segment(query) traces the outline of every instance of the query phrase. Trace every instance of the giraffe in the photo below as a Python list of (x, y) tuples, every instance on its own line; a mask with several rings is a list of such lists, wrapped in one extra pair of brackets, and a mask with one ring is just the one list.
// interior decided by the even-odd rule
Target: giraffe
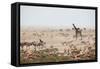
[(73, 26), (75, 31), (76, 41), (79, 33), (80, 36), (82, 41), (82, 31), (79, 27), (78, 29), (73, 23)]

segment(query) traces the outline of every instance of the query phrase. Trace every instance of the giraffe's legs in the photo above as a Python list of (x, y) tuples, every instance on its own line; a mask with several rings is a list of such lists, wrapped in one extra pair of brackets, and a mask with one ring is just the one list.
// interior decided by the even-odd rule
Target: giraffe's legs
[(80, 36), (82, 41), (82, 31), (80, 31)]
[(76, 39), (77, 41), (78, 32), (76, 30)]

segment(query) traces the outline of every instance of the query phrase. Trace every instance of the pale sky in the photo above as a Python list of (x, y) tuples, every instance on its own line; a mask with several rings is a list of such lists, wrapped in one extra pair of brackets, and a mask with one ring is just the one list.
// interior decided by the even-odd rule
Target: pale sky
[(20, 24), (21, 22), (21, 27), (32, 27), (30, 26), (36, 27), (34, 26), (39, 27), (55, 27), (53, 28), (62, 27), (72, 27), (72, 25), (73, 23), (77, 25), (79, 27), (86, 27), (90, 28), (95, 27), (95, 10), (89, 9), (82, 9), (66, 8), (61, 8), (49, 7), (29, 6), (21, 6), (21, 10), (20, 8), (21, 12), (20, 10), (21, 19), (19, 20), (21, 20)]

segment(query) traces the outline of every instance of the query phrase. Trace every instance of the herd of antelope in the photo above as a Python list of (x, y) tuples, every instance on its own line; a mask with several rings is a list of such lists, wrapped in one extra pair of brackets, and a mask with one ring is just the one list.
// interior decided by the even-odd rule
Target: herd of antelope
[(24, 42), (20, 43), (20, 46), (23, 48), (25, 46), (27, 47), (34, 46), (35, 48), (36, 51), (36, 47), (42, 47), (42, 48), (45, 47), (46, 42), (42, 41), (44, 40), (39, 39), (39, 42), (34, 42), (36, 41), (30, 42)]

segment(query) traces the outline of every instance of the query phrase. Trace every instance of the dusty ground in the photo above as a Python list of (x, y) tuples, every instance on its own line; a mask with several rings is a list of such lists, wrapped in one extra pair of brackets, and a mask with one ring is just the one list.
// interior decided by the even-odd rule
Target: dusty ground
[[(20, 36), (21, 36), (21, 43), (23, 43), (23, 42), (28, 42), (30, 43), (35, 41), (36, 42), (39, 43), (40, 38), (44, 42), (46, 43), (43, 46), (40, 45), (40, 46), (35, 47), (34, 45), (30, 45), (30, 46), (28, 46), (26, 45), (23, 48), (22, 47), (20, 47), (20, 50), (21, 50), (20, 52), (22, 53), (22, 50), (25, 51), (23, 54), (25, 55), (25, 52), (28, 52), (29, 55), (31, 53), (31, 55), (33, 55), (34, 54), (34, 51), (46, 50), (46, 49), (54, 48), (57, 49), (57, 53), (59, 57), (62, 56), (63, 53), (63, 56), (70, 56), (70, 57), (73, 58), (68, 60), (67, 59), (63, 61), (71, 61), (71, 60), (92, 60), (95, 59), (95, 31), (93, 29), (87, 29), (82, 31), (82, 41), (79, 35), (77, 41), (75, 37), (75, 33), (74, 30), (71, 30), (71, 29), (63, 29), (63, 30), (59, 30), (58, 28), (57, 30), (23, 30), (21, 31), (21, 35)], [(25, 59), (27, 59), (28, 57), (24, 59), (24, 57), (26, 57), (26, 56), (21, 56), (21, 59), (24, 59), (23, 61), (20, 62), (24, 63), (23, 61), (25, 61)], [(34, 63), (34, 62), (31, 62), (31, 63)], [(81, 57), (83, 57), (82, 59)], [(34, 56), (31, 56), (34, 57)], [(38, 61), (41, 62), (41, 61)], [(91, 56), (93, 56), (91, 57)], [(33, 59), (33, 58), (32, 58)], [(60, 60), (59, 60), (60, 61)], [(46, 61), (45, 61), (46, 62)], [(30, 63), (30, 62), (29, 63)]]

